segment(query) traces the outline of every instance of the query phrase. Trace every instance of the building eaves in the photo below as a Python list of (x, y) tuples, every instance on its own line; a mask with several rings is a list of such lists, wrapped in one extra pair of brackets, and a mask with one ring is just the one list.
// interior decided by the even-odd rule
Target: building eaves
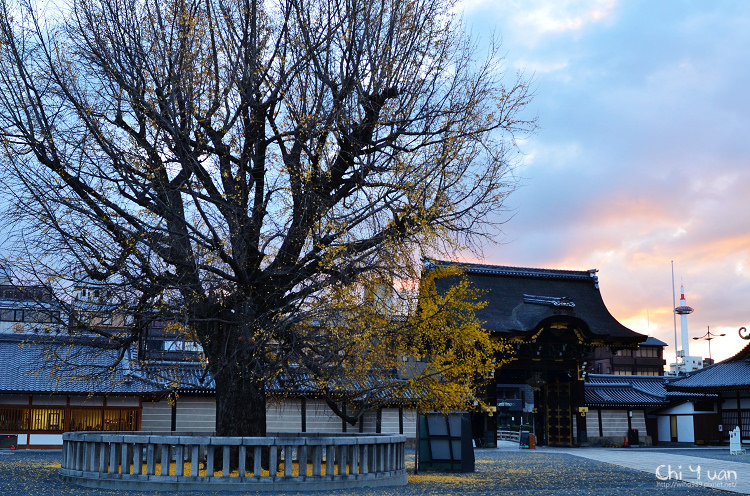
[[(0, 392), (7, 393), (93, 394), (136, 395), (158, 391), (159, 387), (123, 362), (117, 363), (117, 350), (98, 350), (94, 354), (92, 347), (65, 341), (57, 344), (50, 338), (36, 340), (22, 339), (18, 336), (3, 336), (0, 340), (0, 363), (4, 364), (0, 369)], [(52, 358), (53, 353), (70, 362), (64, 365)]]
[(698, 370), (684, 377), (680, 377), (666, 387), (669, 391), (680, 392), (690, 392), (709, 393), (719, 391), (729, 391), (750, 390), (750, 359), (735, 361), (723, 361)]
[(474, 274), (482, 274), (549, 279), (590, 280), (598, 285), (597, 269), (586, 270), (588, 271), (555, 269), (520, 267), (516, 267), (496, 265), (469, 263), (452, 262), (448, 261), (426, 260), (425, 263), (426, 268), (449, 267), (457, 267), (463, 269), (465, 273)]

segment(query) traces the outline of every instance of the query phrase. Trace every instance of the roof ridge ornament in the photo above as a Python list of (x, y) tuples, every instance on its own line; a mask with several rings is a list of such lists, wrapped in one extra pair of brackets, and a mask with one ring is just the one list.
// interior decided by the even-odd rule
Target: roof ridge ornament
[(565, 296), (561, 297), (546, 296), (523, 294), (523, 300), (525, 303), (545, 305), (553, 306), (558, 307), (563, 307), (574, 308), (575, 304), (570, 298)]
[(592, 279), (595, 289), (599, 290), (599, 284), (598, 277), (596, 274), (598, 273), (598, 269), (591, 269), (589, 270), (588, 271), (589, 275)]

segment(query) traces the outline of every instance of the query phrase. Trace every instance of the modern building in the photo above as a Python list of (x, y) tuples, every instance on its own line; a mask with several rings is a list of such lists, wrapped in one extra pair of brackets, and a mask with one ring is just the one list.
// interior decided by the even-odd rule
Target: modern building
[(635, 349), (619, 349), (615, 351), (608, 347), (596, 347), (588, 362), (587, 370), (589, 374), (633, 375), (640, 376), (663, 376), (666, 362), (663, 356), (663, 349), (667, 344), (653, 337), (649, 337)]
[(9, 333), (22, 334), (36, 333), (43, 334), (57, 333), (66, 328), (65, 316), (56, 303), (49, 287), (41, 285), (20, 285), (12, 284), (8, 278), (0, 275), (0, 335)]

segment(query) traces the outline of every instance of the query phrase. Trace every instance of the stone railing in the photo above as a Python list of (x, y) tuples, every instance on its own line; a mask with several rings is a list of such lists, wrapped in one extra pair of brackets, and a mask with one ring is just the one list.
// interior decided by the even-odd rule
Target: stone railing
[(64, 480), (88, 487), (135, 490), (206, 490), (219, 491), (340, 489), (371, 486), (394, 486), (407, 484), (405, 464), (405, 435), (317, 435), (305, 434), (262, 437), (218, 437), (200, 434), (144, 432), (71, 432), (63, 434), (63, 447), (60, 474)]

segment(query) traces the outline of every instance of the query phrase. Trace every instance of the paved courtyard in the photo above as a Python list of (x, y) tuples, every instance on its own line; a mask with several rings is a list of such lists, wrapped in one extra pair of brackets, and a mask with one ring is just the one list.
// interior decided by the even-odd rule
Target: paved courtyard
[[(334, 491), (329, 494), (358, 496), (375, 495), (381, 496), (484, 495), (558, 495), (562, 496), (585, 495), (609, 496), (620, 495), (674, 495), (687, 496), (732, 494), (728, 492), (750, 494), (750, 455), (730, 457), (727, 449), (660, 449), (656, 448), (624, 449), (565, 449), (543, 448), (535, 450), (521, 450), (506, 444), (502, 449), (476, 450), (476, 472), (468, 474), (424, 473), (413, 475), (413, 454), (406, 459), (410, 468), (409, 486), (397, 488)], [(107, 491), (83, 488), (60, 481), (56, 473), (60, 463), (60, 451), (20, 451), (13, 453), (0, 451), (0, 496), (43, 496), (64, 495), (97, 496), (121, 494), (130, 495), (210, 495), (219, 493), (131, 492)], [(328, 494), (313, 491), (311, 495)], [(701, 485), (690, 484), (686, 481), (694, 481)]]

